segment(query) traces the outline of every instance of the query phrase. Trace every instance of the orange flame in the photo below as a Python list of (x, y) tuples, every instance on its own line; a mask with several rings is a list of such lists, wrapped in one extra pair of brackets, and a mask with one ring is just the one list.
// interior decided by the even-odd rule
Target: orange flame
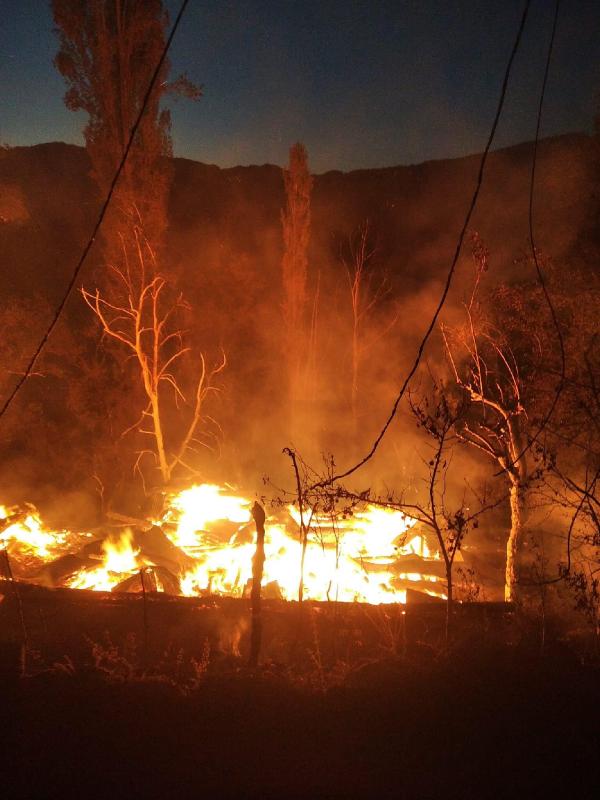
[[(408, 584), (418, 582), (421, 590), (440, 597), (445, 597), (439, 566), (432, 568), (432, 562), (440, 560), (439, 553), (431, 551), (424, 536), (411, 530), (416, 522), (399, 511), (368, 505), (345, 519), (318, 513), (304, 520), (309, 530), (303, 577), (304, 597), (317, 600), (359, 601), (373, 604), (405, 602)], [(192, 486), (170, 497), (166, 513), (158, 523), (170, 540), (194, 564), (173, 579), (179, 581), (181, 594), (191, 596), (199, 594), (246, 595), (251, 581), (254, 550), (254, 528), (251, 522), (251, 500), (234, 492), (226, 486), (203, 484)], [(299, 512), (293, 505), (267, 518), (263, 583), (273, 593), (286, 599), (295, 599), (299, 592), (301, 552)], [(143, 547), (134, 547), (132, 531), (127, 530), (116, 539), (109, 537), (103, 541), (101, 563), (90, 568), (84, 568), (65, 580), (70, 588), (110, 591), (151, 563), (142, 554)], [(0, 523), (6, 517), (4, 531), (0, 525), (0, 542), (30, 553), (43, 562), (48, 562), (67, 551), (74, 552), (81, 546), (81, 535), (46, 530), (35, 511), (12, 522), (8, 510), (0, 506)], [(410, 559), (411, 571), (402, 568), (403, 559)], [(163, 588), (158, 576), (155, 582), (159, 591)], [(422, 572), (414, 571), (415, 563), (422, 567)]]
[(104, 555), (102, 565), (95, 569), (90, 570), (82, 569), (69, 581), (70, 588), (81, 589), (92, 589), (98, 591), (110, 591), (127, 577), (139, 572), (143, 565), (138, 560), (140, 549), (134, 550), (132, 546), (132, 532), (127, 530), (115, 540), (108, 538), (102, 543), (102, 547)]
[(10, 551), (23, 551), (35, 556), (42, 562), (58, 556), (63, 552), (68, 541), (69, 533), (65, 531), (45, 531), (38, 513), (34, 510), (29, 513), (19, 513), (17, 508), (10, 508), (0, 505), (0, 526), (3, 521), (6, 526), (0, 531), (0, 542), (2, 546)]

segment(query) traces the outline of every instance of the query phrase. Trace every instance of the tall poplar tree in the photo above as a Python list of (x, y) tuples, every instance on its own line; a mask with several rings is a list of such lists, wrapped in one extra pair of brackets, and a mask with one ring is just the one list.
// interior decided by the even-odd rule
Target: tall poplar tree
[(309, 298), (308, 275), (308, 249), (310, 233), (310, 204), (313, 179), (309, 172), (307, 152), (303, 144), (297, 143), (290, 148), (288, 168), (283, 170), (286, 199), (286, 206), (281, 215), (283, 232), (284, 248), (282, 267), (284, 338), (284, 361), (288, 364), (289, 389), (292, 431), (295, 426), (300, 403), (306, 393), (309, 380), (307, 373), (311, 360), (311, 328), (308, 317)]
[[(117, 170), (164, 47), (168, 19), (161, 0), (51, 0), (60, 47), (54, 63), (68, 84), (65, 104), (71, 111), (83, 111), (89, 116), (84, 132), (86, 148), (91, 160), (92, 174), (101, 196), (105, 196)], [(146, 239), (155, 247), (160, 246), (166, 225), (166, 208), (171, 174), (169, 160), (172, 154), (169, 111), (160, 105), (167, 93), (178, 93), (197, 99), (201, 91), (183, 76), (169, 82), (170, 63), (166, 59), (149, 98), (132, 147), (116, 190), (104, 237), (108, 257), (120, 246), (119, 236), (133, 224), (141, 228)]]

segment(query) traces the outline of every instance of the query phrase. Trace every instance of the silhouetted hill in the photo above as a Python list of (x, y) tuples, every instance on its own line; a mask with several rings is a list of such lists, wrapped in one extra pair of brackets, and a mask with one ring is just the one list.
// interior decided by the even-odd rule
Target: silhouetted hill
[[(371, 223), (381, 264), (397, 278), (399, 286), (414, 288), (426, 278), (438, 278), (446, 268), (474, 186), (480, 157), (476, 155), (465, 158), (428, 162), (417, 165), (347, 172), (332, 171), (315, 177), (312, 210), (312, 267), (323, 269), (334, 265), (339, 255), (339, 242), (367, 218)], [(3, 266), (1, 284), (2, 293), (28, 293), (35, 284), (51, 296), (61, 288), (92, 225), (100, 201), (88, 176), (89, 162), (84, 149), (71, 145), (51, 143), (7, 150), (0, 162), (0, 256)], [(246, 259), (250, 271), (277, 276), (280, 251), (280, 210), (285, 200), (280, 168), (270, 165), (226, 169), (175, 158), (170, 211), (170, 251), (174, 264), (188, 272), (195, 259), (214, 260), (219, 252)], [(540, 248), (557, 259), (565, 255), (580, 229), (590, 194), (589, 166), (593, 140), (581, 133), (545, 140), (540, 144), (536, 186), (535, 220)], [(532, 151), (531, 144), (521, 144), (491, 154), (473, 227), (481, 233), (496, 260), (510, 259), (527, 243), (527, 203)]]

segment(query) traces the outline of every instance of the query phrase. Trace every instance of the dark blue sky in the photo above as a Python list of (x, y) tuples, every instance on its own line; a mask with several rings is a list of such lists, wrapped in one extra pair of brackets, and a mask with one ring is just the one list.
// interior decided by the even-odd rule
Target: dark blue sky
[[(196, 104), (178, 100), (172, 107), (175, 154), (225, 166), (267, 162), (284, 164), (290, 144), (299, 139), (306, 144), (314, 171), (406, 164), (480, 151), (485, 143), (498, 98), (500, 84), (523, 5), (522, 0), (260, 0), (213, 2), (191, 1), (171, 51), (174, 73), (184, 71), (204, 88), (204, 97)], [(3, 0), (0, 33), (0, 141), (14, 145), (56, 140), (81, 143), (84, 117), (68, 112), (63, 106), (64, 83), (51, 64), (56, 48), (49, 3), (44, 0)], [(600, 0), (563, 0), (543, 127), (544, 135), (590, 129), (600, 91)], [(537, 102), (554, 0), (534, 0), (496, 146), (530, 139), (534, 133)], [(173, 15), (179, 0), (166, 2)]]

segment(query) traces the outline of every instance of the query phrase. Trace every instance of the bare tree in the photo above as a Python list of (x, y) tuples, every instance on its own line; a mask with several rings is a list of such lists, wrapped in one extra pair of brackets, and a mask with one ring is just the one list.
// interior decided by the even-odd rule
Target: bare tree
[(426, 489), (423, 501), (409, 502), (403, 499), (397, 503), (398, 508), (433, 532), (444, 562), (447, 590), (446, 638), (450, 635), (454, 596), (454, 578), (453, 569), (465, 537), (470, 528), (478, 527), (480, 517), (503, 502), (503, 497), (489, 497), (485, 488), (481, 495), (477, 494), (470, 485), (465, 484), (469, 497), (465, 491), (461, 503), (451, 505), (448, 498), (448, 486), (455, 447), (463, 440), (461, 432), (467, 407), (463, 399), (450, 398), (443, 386), (433, 383), (431, 398), (425, 396), (417, 400), (412, 395), (408, 398), (418, 426), (426, 432), (432, 441), (431, 453), (424, 461), (427, 468)]
[(376, 247), (372, 240), (369, 221), (365, 220), (359, 227), (355, 235), (349, 239), (348, 255), (342, 255), (342, 261), (347, 274), (351, 306), (351, 371), (350, 392), (352, 417), (355, 429), (357, 429), (359, 412), (359, 390), (361, 370), (365, 355), (393, 328), (398, 318), (397, 313), (382, 327), (376, 324), (377, 313), (381, 311), (382, 303), (389, 294), (391, 288), (386, 275), (376, 275), (372, 267), (372, 261), (376, 251)]
[[(102, 257), (97, 260), (94, 282), (99, 287), (99, 307), (121, 307), (123, 298), (123, 280), (118, 276), (128, 274), (139, 283), (142, 276), (134, 276), (133, 271), (139, 266), (137, 237), (148, 243), (156, 258), (148, 259), (147, 269), (159, 276), (167, 224), (167, 205), (172, 175), (171, 163), (170, 112), (164, 105), (167, 94), (179, 94), (195, 99), (201, 92), (183, 76), (169, 80), (170, 64), (166, 59), (149, 93), (151, 80), (164, 52), (168, 19), (161, 0), (51, 0), (59, 43), (55, 64), (67, 84), (65, 103), (70, 111), (83, 111), (87, 116), (84, 138), (91, 165), (91, 174), (101, 197), (105, 197), (117, 171), (142, 106), (144, 110), (102, 227)], [(141, 383), (115, 380), (115, 376), (127, 372), (127, 362), (118, 356), (127, 349), (94, 347), (90, 336), (89, 362), (95, 364), (97, 395), (101, 395), (108, 410), (99, 421), (94, 453), (96, 478), (110, 495), (127, 480), (120, 466), (128, 460), (128, 444), (119, 434), (131, 424), (130, 409), (144, 402), (145, 391)], [(156, 428), (157, 458), (160, 453), (160, 426)], [(166, 471), (167, 463), (164, 459), (160, 470)]]
[(475, 281), (471, 297), (464, 305), (465, 324), (451, 329), (441, 327), (455, 385), (467, 404), (467, 410), (456, 430), (459, 437), (466, 443), (482, 452), (496, 463), (509, 482), (511, 524), (506, 546), (505, 601), (516, 601), (519, 576), (519, 559), (526, 526), (528, 492), (534, 480), (538, 477), (542, 458), (541, 445), (533, 448), (528, 446), (528, 417), (523, 397), (524, 389), (518, 362), (506, 337), (494, 323), (478, 299), (480, 283), (488, 264), (488, 252), (479, 239), (475, 236), (473, 250), (475, 265)]
[[(463, 443), (458, 433), (467, 404), (447, 394), (444, 387), (433, 382), (431, 392), (418, 399), (410, 398), (411, 409), (419, 427), (424, 430), (430, 440), (431, 450), (423, 460), (426, 470), (423, 487), (417, 498), (407, 496), (404, 491), (398, 495), (391, 491), (384, 496), (368, 489), (358, 494), (332, 481), (322, 480), (335, 474), (335, 463), (331, 457), (324, 458), (324, 475), (319, 475), (294, 452), (286, 449), (286, 454), (291, 458), (296, 484), (295, 492), (289, 492), (298, 506), (301, 540), (304, 546), (310, 532), (317, 543), (322, 539), (318, 519), (330, 519), (336, 546), (336, 558), (339, 544), (335, 523), (348, 518), (368, 504), (402, 512), (405, 516), (419, 523), (433, 534), (443, 563), (447, 592), (446, 625), (446, 640), (451, 637), (454, 598), (454, 571), (466, 534), (473, 528), (477, 528), (482, 516), (507, 500), (505, 495), (490, 495), (486, 486), (478, 493), (466, 481), (460, 499), (449, 487), (455, 448)], [(303, 557), (302, 556), (299, 600), (302, 600)]]
[(489, 496), (486, 486), (480, 494), (465, 482), (462, 498), (457, 502), (449, 487), (455, 448), (463, 442), (459, 432), (467, 406), (463, 401), (447, 394), (445, 387), (434, 382), (429, 393), (417, 398), (411, 395), (408, 400), (418, 426), (429, 436), (431, 449), (427, 456), (422, 459), (426, 469), (426, 475), (423, 479), (424, 490), (415, 498), (409, 498), (404, 491), (397, 497), (392, 491), (385, 497), (374, 495), (369, 491), (358, 496), (343, 492), (347, 497), (398, 510), (419, 523), (433, 534), (443, 561), (447, 591), (446, 612), (446, 642), (451, 638), (454, 600), (454, 569), (464, 540), (469, 530), (478, 527), (480, 518), (505, 500), (502, 496)]
[(446, 496), (446, 475), (452, 455), (450, 451), (456, 439), (455, 430), (461, 414), (461, 408), (452, 409), (446, 396), (442, 392), (438, 394), (433, 410), (429, 408), (429, 402), (426, 397), (419, 402), (410, 400), (413, 413), (417, 420), (417, 424), (425, 430), (433, 440), (432, 454), (426, 461), (428, 472), (425, 503), (401, 504), (404, 509), (433, 532), (444, 561), (447, 589), (447, 634), (452, 614), (453, 594), (453, 568), (455, 559), (467, 530), (470, 520), (463, 507), (453, 512), (448, 511)]
[[(176, 313), (185, 307), (183, 299), (170, 297), (167, 280), (156, 271), (154, 252), (139, 230), (135, 230), (136, 264), (131, 264), (125, 258), (125, 268), (112, 266), (115, 279), (121, 290), (119, 301), (105, 298), (97, 288), (94, 292), (82, 289), (83, 297), (98, 319), (105, 334), (125, 346), (133, 356), (147, 402), (139, 420), (133, 427), (141, 434), (150, 437), (152, 444), (138, 453), (136, 469), (143, 478), (142, 463), (146, 457), (151, 457), (160, 472), (163, 484), (168, 484), (177, 466), (193, 471), (187, 457), (195, 448), (206, 444), (201, 431), (202, 423), (215, 423), (205, 412), (204, 405), (208, 394), (215, 389), (213, 381), (226, 365), (225, 354), (214, 368), (208, 369), (203, 353), (199, 355), (189, 401), (184, 393), (182, 370), (178, 370), (184, 356), (190, 352), (190, 347), (184, 344), (185, 331), (177, 326)], [(174, 406), (179, 420), (185, 415), (185, 422), (178, 427), (178, 434), (169, 436), (166, 428), (167, 420), (173, 413)]]
[[(501, 375), (496, 386), (482, 364), (483, 380), (472, 380), (469, 395), (483, 382), (490, 400), (496, 400), (509, 415), (520, 436), (513, 447), (516, 456), (508, 459), (509, 467), (523, 465), (524, 481), (501, 468), (501, 474), (508, 477), (514, 493), (522, 492), (526, 522), (520, 538), (522, 544), (526, 533), (528, 558), (520, 558), (519, 594), (524, 601), (530, 588), (539, 592), (543, 643), (545, 607), (558, 608), (566, 597), (559, 584), (566, 582), (576, 589), (579, 606), (587, 610), (595, 608), (598, 574), (600, 452), (600, 367), (597, 326), (600, 292), (597, 276), (585, 266), (557, 264), (551, 259), (538, 252), (562, 334), (565, 356), (565, 370), (561, 365), (561, 353), (554, 345), (556, 338), (555, 321), (548, 312), (547, 300), (538, 282), (523, 279), (482, 292), (482, 301), (473, 300), (465, 305), (465, 324), (460, 337), (449, 331), (450, 346), (459, 363), (455, 363), (463, 383), (468, 376), (465, 365), (478, 363), (469, 326), (475, 330), (478, 354)], [(476, 236), (473, 251), (480, 268), (476, 281), (476, 287), (487, 265), (487, 252)], [(509, 363), (510, 370), (493, 351), (486, 333)], [(485, 421), (491, 427), (497, 417), (491, 409)], [(505, 441), (511, 435), (506, 424), (499, 432)], [(482, 417), (482, 402), (475, 402), (474, 406)], [(497, 440), (493, 442), (495, 457), (500, 452)], [(559, 398), (555, 400), (558, 385), (562, 387)], [(463, 342), (471, 342), (470, 354)]]

